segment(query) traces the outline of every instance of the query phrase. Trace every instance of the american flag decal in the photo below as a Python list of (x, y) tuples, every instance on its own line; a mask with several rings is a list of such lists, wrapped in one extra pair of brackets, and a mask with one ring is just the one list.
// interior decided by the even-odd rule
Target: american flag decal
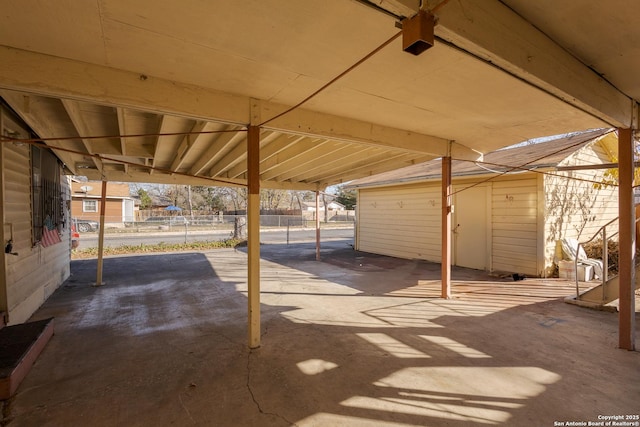
[(55, 227), (51, 229), (44, 225), (42, 234), (41, 243), (42, 247), (47, 247), (61, 242), (61, 239)]

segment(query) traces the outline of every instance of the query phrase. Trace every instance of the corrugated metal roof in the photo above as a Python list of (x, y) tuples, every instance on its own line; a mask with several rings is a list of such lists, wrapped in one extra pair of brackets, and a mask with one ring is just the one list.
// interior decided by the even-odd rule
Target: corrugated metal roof
[[(605, 129), (596, 129), (580, 133), (575, 133), (552, 140), (495, 151), (485, 155), (483, 162), (452, 160), (452, 176), (461, 176), (482, 175), (513, 170), (518, 171), (529, 169), (555, 166), (575, 152), (614, 130), (607, 128)], [(385, 185), (428, 180), (441, 178), (442, 168), (440, 158), (431, 161), (356, 180), (349, 183), (348, 187), (354, 188)]]

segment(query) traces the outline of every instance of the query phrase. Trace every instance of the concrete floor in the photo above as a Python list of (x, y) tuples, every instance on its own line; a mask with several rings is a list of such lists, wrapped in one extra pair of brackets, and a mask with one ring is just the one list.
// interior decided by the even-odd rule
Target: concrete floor
[(344, 240), (323, 245), (323, 262), (316, 262), (313, 244), (262, 246), (262, 348), (250, 352), (247, 347), (246, 252), (231, 250), (106, 258), (104, 287), (90, 287), (95, 278), (95, 260), (73, 261), (71, 278), (38, 311), (33, 320), (54, 316), (56, 333), (17, 392), (16, 396), (4, 404), (2, 425), (17, 426), (391, 426), (552, 426), (569, 421), (599, 421), (599, 416), (634, 415), (640, 413), (640, 353), (617, 349), (617, 314), (594, 311), (563, 303), (561, 298), (572, 293), (573, 285), (564, 281), (532, 279), (518, 282), (493, 278), (474, 270), (454, 269), (454, 299), (439, 300), (439, 265), (364, 254), (353, 251)]

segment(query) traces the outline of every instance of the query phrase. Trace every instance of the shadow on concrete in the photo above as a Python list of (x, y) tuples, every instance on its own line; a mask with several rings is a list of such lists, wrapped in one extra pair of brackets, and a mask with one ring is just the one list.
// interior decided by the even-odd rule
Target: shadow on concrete
[(486, 280), (456, 280), (454, 300), (435, 299), (440, 285), (428, 277), (432, 265), (383, 257), (361, 258), (347, 248), (324, 252), (320, 264), (301, 247), (296, 251), (266, 244), (262, 248), (262, 348), (250, 352), (247, 348), (246, 254), (232, 250), (109, 258), (105, 260), (105, 287), (90, 287), (95, 278), (95, 260), (73, 261), (72, 276), (33, 317), (56, 317), (56, 334), (13, 399), (4, 408), (4, 422), (12, 426), (42, 425), (93, 426), (129, 425), (312, 426), (393, 426), (554, 425), (554, 421), (596, 421), (599, 414), (633, 414), (640, 394), (640, 354), (616, 349), (616, 314), (590, 311), (560, 302), (573, 285), (558, 281), (490, 282)]

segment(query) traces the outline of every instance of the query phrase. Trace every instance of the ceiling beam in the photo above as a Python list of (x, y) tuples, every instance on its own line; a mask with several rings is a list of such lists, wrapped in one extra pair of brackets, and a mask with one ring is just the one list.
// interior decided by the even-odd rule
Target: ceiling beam
[[(11, 105), (24, 105), (24, 108), (19, 110), (19, 114), (22, 119), (36, 134), (40, 135), (69, 136), (63, 133), (64, 129), (58, 126), (57, 120), (52, 120), (46, 115), (40, 113), (41, 107), (38, 99), (18, 92), (0, 90), (0, 95)], [(53, 149), (56, 156), (60, 159), (73, 174), (78, 174), (78, 169), (74, 157), (71, 153), (54, 149), (55, 146), (70, 148), (81, 150), (81, 143), (73, 141), (48, 141), (47, 145)], [(46, 111), (45, 107), (42, 108)]]
[(246, 138), (243, 141), (239, 142), (236, 146), (213, 165), (206, 175), (214, 178), (224, 173), (234, 166), (241, 162), (244, 162), (247, 156), (247, 143)]
[(288, 106), (254, 99), (251, 104), (252, 112), (252, 123), (260, 123), (262, 128), (283, 132), (313, 137), (320, 137), (344, 142), (365, 144), (408, 151), (438, 157), (450, 154), (455, 158), (467, 160), (481, 160), (482, 154), (461, 144), (438, 137), (408, 131), (344, 117), (302, 109), (296, 109), (278, 117), (281, 113), (288, 110)]
[[(294, 145), (305, 138), (301, 136), (290, 136), (292, 135), (273, 133), (277, 136), (273, 141), (269, 141), (264, 147), (261, 147), (260, 154), (261, 161), (260, 166), (261, 175), (266, 172), (273, 166), (273, 160), (269, 163), (269, 159), (276, 159), (275, 163), (277, 166), (277, 159), (274, 158), (277, 154)], [(247, 172), (246, 162), (240, 162), (226, 173), (230, 177), (237, 177)], [(261, 144), (265, 141), (261, 138)]]
[(88, 169), (82, 174), (91, 180), (99, 180), (106, 179), (107, 181), (134, 182), (165, 184), (198, 185), (205, 186), (244, 186), (246, 181), (240, 180), (230, 180), (218, 181), (201, 177), (188, 176), (181, 174), (173, 174), (157, 171), (152, 176), (145, 172), (137, 172), (130, 168), (128, 173), (121, 170), (105, 170), (104, 175), (95, 170)]
[[(383, 151), (379, 149), (373, 149), (358, 145), (345, 145), (334, 151), (322, 153), (314, 153), (312, 157), (308, 157), (307, 161), (303, 158), (300, 159), (296, 166), (291, 167), (282, 173), (278, 175), (277, 179), (284, 181), (292, 180), (293, 181), (315, 181), (315, 179), (310, 179), (310, 177), (318, 174), (322, 175), (325, 171), (329, 172), (338, 165), (344, 165), (357, 162), (360, 159), (369, 162), (369, 158)], [(387, 157), (392, 157), (387, 153)]]
[(279, 179), (280, 175), (288, 171), (293, 167), (299, 167), (314, 161), (318, 160), (329, 152), (337, 153), (347, 146), (336, 142), (326, 140), (317, 142), (310, 139), (306, 139), (295, 145), (261, 162), (261, 179), (268, 181), (274, 179)]
[(132, 72), (9, 47), (0, 45), (0, 87), (48, 96), (74, 99), (106, 105), (144, 110), (161, 114), (171, 114), (189, 118), (241, 124), (248, 124), (250, 103), (249, 97), (238, 96), (194, 85), (176, 82)]
[[(83, 118), (80, 107), (78, 102), (62, 99), (61, 101), (63, 106), (75, 128), (77, 135), (91, 135), (89, 127)], [(84, 147), (89, 154), (94, 154), (91, 148), (90, 141), (81, 137), (77, 138), (81, 140)], [(101, 172), (104, 166), (101, 160), (95, 157), (91, 157), (91, 159), (98, 170)]]
[(421, 0), (357, 0), (364, 4), (368, 4), (373, 5), (374, 8), (386, 11), (391, 15), (398, 18), (414, 16), (421, 3)]
[(362, 178), (375, 174), (386, 172), (420, 163), (432, 159), (413, 159), (404, 154), (374, 158), (371, 162), (356, 164), (346, 170), (338, 170), (314, 177), (310, 177), (307, 181), (330, 182), (344, 182), (345, 178), (353, 179)]
[[(214, 179), (207, 179), (203, 177), (189, 176), (165, 173), (157, 171), (152, 175), (140, 172), (134, 173), (131, 167), (128, 173), (118, 170), (105, 171), (104, 175), (93, 169), (88, 169), (82, 174), (91, 180), (100, 180), (104, 179), (108, 181), (131, 182), (166, 184), (195, 185), (206, 186), (220, 186), (225, 187), (246, 186), (246, 179), (224, 179), (224, 181), (217, 181)], [(272, 181), (261, 181), (260, 188), (297, 190), (306, 191), (313, 191), (321, 189), (316, 183), (283, 183)]]
[[(122, 155), (127, 157), (126, 146), (126, 138), (123, 136), (127, 134), (126, 127), (127, 129), (126, 123), (125, 112), (124, 108), (117, 107), (116, 109), (118, 125), (120, 138), (120, 150)], [(124, 165), (124, 171), (128, 173), (128, 165)]]
[[(176, 82), (132, 72), (33, 52), (0, 45), (0, 87), (48, 96), (74, 99), (117, 107), (138, 109), (157, 113), (246, 126), (250, 123), (262, 123), (260, 118), (268, 119), (286, 110), (289, 106), (271, 103), (190, 84)], [(335, 139), (341, 141), (378, 145), (427, 154), (435, 157), (445, 155), (451, 150), (455, 158), (477, 160), (481, 157), (479, 153), (464, 146), (439, 137), (417, 133), (358, 120), (299, 108), (265, 125), (265, 129), (316, 137)]]
[[(153, 152), (150, 164), (153, 168), (159, 166), (157, 163), (157, 158), (159, 154), (159, 150), (161, 139), (165, 137), (161, 135), (169, 132), (169, 124), (165, 115), (161, 115), (159, 123), (158, 131), (158, 135), (155, 140), (154, 145)], [(150, 169), (149, 172), (150, 175), (154, 174), (155, 169)]]
[(190, 174), (197, 175), (201, 174), (202, 172), (213, 164), (217, 158), (217, 155), (229, 144), (234, 145), (246, 137), (246, 132), (242, 131), (235, 132), (231, 132), (232, 128), (231, 125), (223, 130), (230, 131), (217, 134), (203, 155), (194, 163), (189, 172)]
[(175, 158), (171, 165), (170, 169), (174, 171), (178, 171), (184, 162), (186, 158), (191, 152), (196, 145), (198, 141), (202, 136), (201, 132), (205, 130), (208, 124), (206, 121), (196, 121), (190, 131), (191, 133), (186, 134), (182, 139), (177, 150)]
[(437, 11), (437, 24), (435, 28), (435, 36), (513, 75), (602, 120), (615, 127), (630, 127), (632, 119), (633, 99), (623, 93), (565, 49), (512, 10), (499, 1), (456, 0), (448, 2)]

